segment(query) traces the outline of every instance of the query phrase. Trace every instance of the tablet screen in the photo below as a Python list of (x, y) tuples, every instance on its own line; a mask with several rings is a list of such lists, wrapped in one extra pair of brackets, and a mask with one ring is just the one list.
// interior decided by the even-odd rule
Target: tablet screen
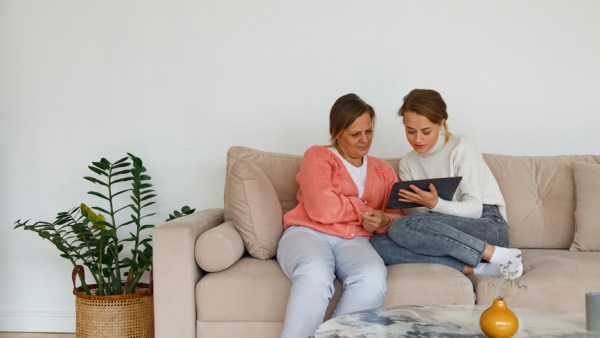
[(396, 182), (393, 186), (387, 205), (387, 208), (396, 209), (403, 208), (422, 207), (422, 205), (410, 202), (402, 202), (398, 200), (398, 193), (400, 189), (411, 190), (409, 185), (414, 185), (422, 190), (429, 191), (429, 184), (433, 183), (437, 191), (440, 198), (450, 201), (452, 198), (462, 178), (460, 175), (456, 177), (450, 177), (426, 179), (407, 181)]

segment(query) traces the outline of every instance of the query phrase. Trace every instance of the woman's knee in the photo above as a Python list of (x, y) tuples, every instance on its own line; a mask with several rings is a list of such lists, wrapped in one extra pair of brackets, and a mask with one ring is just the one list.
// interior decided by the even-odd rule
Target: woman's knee
[(363, 289), (366, 292), (373, 292), (377, 293), (381, 291), (385, 292), (387, 285), (387, 269), (385, 265), (374, 265), (363, 268), (359, 273), (352, 275), (347, 276), (343, 282), (345, 288), (351, 286)]
[(290, 277), (294, 285), (301, 284), (308, 289), (317, 290), (321, 290), (321, 292), (333, 294), (333, 282), (335, 278), (333, 267), (325, 261), (309, 261), (308, 260), (297, 263)]
[(368, 279), (367, 284), (376, 289), (380, 289), (385, 293), (387, 289), (387, 267), (384, 265), (372, 266), (367, 272), (368, 274)]
[(390, 226), (388, 230), (388, 234), (391, 239), (395, 242), (400, 244), (405, 241), (410, 241), (411, 235), (418, 231), (419, 227), (427, 220), (425, 215), (418, 214), (397, 218)]

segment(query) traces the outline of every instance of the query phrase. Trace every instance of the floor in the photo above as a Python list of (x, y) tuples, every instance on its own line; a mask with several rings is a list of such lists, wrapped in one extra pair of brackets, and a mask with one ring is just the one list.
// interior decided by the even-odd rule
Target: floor
[(0, 332), (0, 338), (75, 338), (75, 333), (31, 333), (11, 332)]

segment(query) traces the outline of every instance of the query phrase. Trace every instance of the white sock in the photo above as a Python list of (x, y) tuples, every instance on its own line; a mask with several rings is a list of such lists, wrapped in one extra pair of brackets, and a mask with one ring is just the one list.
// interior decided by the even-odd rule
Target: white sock
[(521, 250), (512, 248), (508, 248), (496, 246), (493, 254), (489, 261), (491, 263), (499, 267), (500, 275), (505, 278), (510, 279), (516, 279), (520, 277), (523, 273), (522, 254)]
[(476, 267), (474, 269), (474, 274), (479, 275), (485, 275), (493, 277), (502, 277), (501, 271), (499, 266), (495, 264), (489, 263), (478, 263)]
[(522, 263), (520, 260), (518, 261), (509, 260), (506, 264), (500, 264), (499, 266), (501, 275), (505, 278), (508, 279), (513, 280), (518, 278), (522, 276), (524, 268)]
[(506, 265), (509, 261), (514, 262), (511, 264), (522, 264), (522, 253), (520, 249), (507, 248), (496, 246), (493, 254), (489, 262), (498, 265)]

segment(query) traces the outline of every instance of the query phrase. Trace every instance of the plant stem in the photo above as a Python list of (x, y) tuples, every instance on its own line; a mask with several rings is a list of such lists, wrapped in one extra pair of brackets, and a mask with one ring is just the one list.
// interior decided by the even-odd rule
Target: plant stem
[[(114, 266), (116, 273), (117, 283), (109, 283), (115, 286), (115, 293), (120, 295), (121, 291), (121, 284), (120, 279), (121, 277), (118, 250), (117, 230), (115, 213), (113, 203), (112, 182), (112, 178), (113, 164), (111, 163), (109, 170), (108, 180), (109, 179), (108, 185), (109, 197), (109, 207), (112, 224), (111, 225), (114, 231), (114, 235), (112, 238), (112, 245), (110, 245), (109, 250), (111, 250), (113, 254), (113, 261), (117, 263)], [(111, 280), (113, 275), (109, 274), (109, 281)], [(112, 263), (108, 266), (112, 267)]]

